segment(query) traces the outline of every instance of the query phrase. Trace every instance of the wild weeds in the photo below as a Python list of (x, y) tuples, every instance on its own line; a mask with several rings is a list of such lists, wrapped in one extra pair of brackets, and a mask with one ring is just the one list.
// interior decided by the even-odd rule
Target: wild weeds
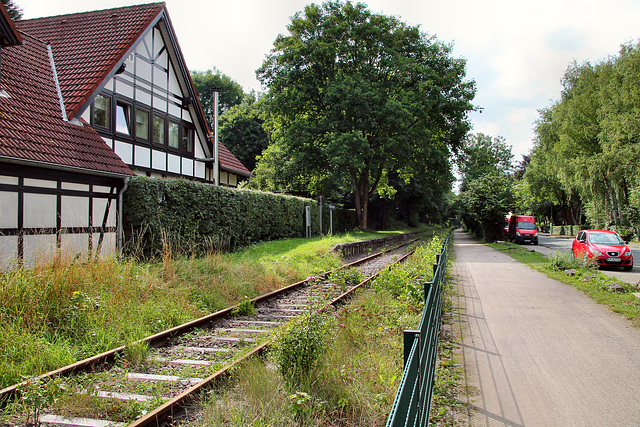
[(591, 262), (586, 257), (580, 258), (574, 257), (572, 252), (564, 251), (557, 251), (556, 253), (548, 256), (548, 267), (553, 270), (562, 270), (575, 269), (593, 273), (597, 270), (597, 266)]
[(329, 348), (332, 317), (320, 311), (312, 311), (290, 321), (276, 330), (271, 347), (273, 356), (279, 371), (282, 375), (290, 389), (294, 390), (298, 387), (308, 389), (315, 379), (315, 374), (319, 366), (319, 359)]

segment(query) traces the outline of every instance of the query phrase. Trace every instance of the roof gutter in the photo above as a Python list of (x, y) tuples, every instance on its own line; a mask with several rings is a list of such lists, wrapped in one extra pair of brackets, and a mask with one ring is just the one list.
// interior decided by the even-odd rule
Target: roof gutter
[(37, 166), (49, 169), (65, 170), (69, 171), (89, 174), (112, 178), (127, 179), (135, 175), (133, 175), (102, 171), (57, 164), (38, 161), (28, 160), (4, 156), (0, 156), (0, 160), (8, 163), (31, 166)]

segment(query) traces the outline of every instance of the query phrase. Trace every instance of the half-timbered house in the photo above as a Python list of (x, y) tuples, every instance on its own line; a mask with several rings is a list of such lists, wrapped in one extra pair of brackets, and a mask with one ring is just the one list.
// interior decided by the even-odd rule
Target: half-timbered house
[(149, 4), (12, 22), (0, 4), (0, 226), (0, 268), (20, 259), (29, 264), (53, 254), (72, 254), (88, 251), (93, 254), (113, 254), (119, 244), (122, 195), (128, 178), (135, 175), (178, 177), (220, 185), (237, 186), (240, 180), (252, 175), (224, 146), (213, 141), (164, 3)]

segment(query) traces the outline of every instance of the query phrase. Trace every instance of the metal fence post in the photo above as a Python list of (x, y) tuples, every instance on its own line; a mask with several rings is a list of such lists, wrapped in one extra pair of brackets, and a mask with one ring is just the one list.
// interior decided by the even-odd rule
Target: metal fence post
[(403, 333), (404, 358), (404, 366), (406, 366), (407, 361), (409, 357), (415, 339), (420, 339), (420, 330), (404, 330)]

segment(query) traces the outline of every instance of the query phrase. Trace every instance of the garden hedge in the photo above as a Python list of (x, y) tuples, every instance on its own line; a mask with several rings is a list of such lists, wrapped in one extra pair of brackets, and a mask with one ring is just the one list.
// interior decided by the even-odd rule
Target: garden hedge
[[(200, 253), (212, 250), (231, 250), (256, 242), (305, 236), (305, 206), (311, 206), (311, 231), (314, 236), (320, 235), (319, 218), (319, 206), (314, 200), (291, 196), (241, 189), (228, 188), (179, 179), (166, 179), (142, 177), (135, 177), (129, 181), (123, 200), (123, 220), (126, 244), (125, 248), (128, 252), (147, 257), (158, 255), (169, 248), (180, 253)], [(344, 209), (336, 209), (333, 213), (334, 232), (349, 230), (354, 227), (354, 212)], [(329, 233), (329, 210), (323, 205), (323, 233)]]

